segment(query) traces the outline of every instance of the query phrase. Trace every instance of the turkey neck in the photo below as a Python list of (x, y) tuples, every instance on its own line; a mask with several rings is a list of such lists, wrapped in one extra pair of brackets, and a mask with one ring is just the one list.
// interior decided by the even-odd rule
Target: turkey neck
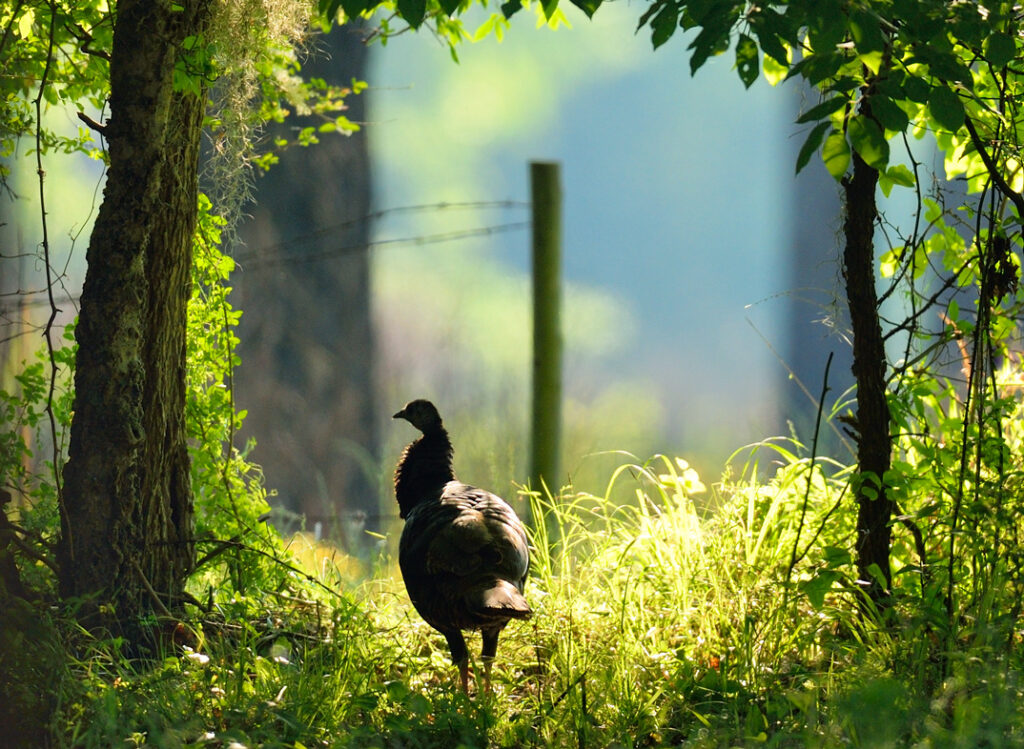
[(407, 446), (398, 464), (395, 474), (395, 488), (396, 498), (400, 507), (400, 516), (404, 519), (415, 506), (424, 501), (436, 500), (440, 495), (444, 485), (455, 479), (452, 466), (453, 450), (448, 434), (442, 425), (427, 431), (419, 438)]

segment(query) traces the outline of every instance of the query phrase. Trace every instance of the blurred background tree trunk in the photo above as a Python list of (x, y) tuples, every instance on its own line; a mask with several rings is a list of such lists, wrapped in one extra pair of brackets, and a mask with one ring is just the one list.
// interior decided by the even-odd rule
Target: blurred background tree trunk
[[(299, 524), (342, 542), (349, 551), (356, 551), (368, 537), (361, 531), (378, 527), (380, 482), (372, 373), (374, 348), (370, 317), (369, 255), (371, 187), (366, 129), (347, 136), (325, 132), (314, 147), (291, 146), (281, 153), (280, 162), (256, 181), (256, 205), (239, 232), (246, 247), (234, 290), (241, 316), (239, 354), (243, 363), (235, 373), (236, 402), (248, 412), (243, 436), (257, 439), (254, 460), (263, 466), (268, 488), (278, 491), (276, 522), (285, 530), (298, 530)], [(328, 84), (344, 86), (365, 78), (368, 50), (358, 29), (345, 26), (317, 39), (303, 66), (304, 78), (323, 78)], [(300, 128), (322, 122), (297, 116), (269, 133), (293, 141)], [(365, 121), (365, 96), (348, 96), (348, 118), (357, 123)]]
[[(833, 404), (853, 386), (850, 320), (845, 297), (839, 239), (843, 211), (840, 187), (818, 158), (812, 161), (795, 177), (789, 219), (791, 243), (785, 288), (789, 289), (789, 300), (785, 313), (786, 336), (779, 352), (788, 370), (781, 388), (783, 394), (778, 431), (788, 435), (791, 426), (809, 447), (817, 415), (817, 403), (829, 354), (834, 356), (829, 375), (829, 392), (825, 405), (824, 422)], [(818, 448), (818, 455), (829, 455), (845, 459), (855, 457), (855, 447), (850, 439), (844, 440), (841, 432), (822, 423)], [(798, 101), (797, 114), (817, 99), (812, 87), (793, 87)], [(800, 138), (793, 138), (792, 161), (796, 161)]]

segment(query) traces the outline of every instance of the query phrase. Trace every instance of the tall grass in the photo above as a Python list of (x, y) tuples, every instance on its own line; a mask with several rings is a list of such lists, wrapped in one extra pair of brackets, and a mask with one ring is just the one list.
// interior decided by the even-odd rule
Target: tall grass
[[(708, 489), (684, 462), (663, 457), (626, 464), (612, 474), (604, 494), (527, 495), (537, 524), (528, 596), (536, 616), (506, 628), (499, 647), (492, 694), (461, 695), (443, 640), (413, 612), (392, 560), (383, 559), (368, 579), (356, 579), (349, 559), (302, 539), (292, 563), (317, 579), (317, 585), (294, 573), (289, 584), (226, 597), (193, 623), (194, 639), (169, 637), (159, 666), (142, 668), (117, 657), (115, 644), (91, 641), (81, 632), (69, 637), (78, 655), (61, 673), (54, 732), (59, 746), (437, 747), (530, 746), (581, 747), (644, 746), (981, 746), (1024, 746), (1024, 699), (1019, 652), (963, 651), (944, 673), (934, 666), (933, 634), (910, 619), (878, 631), (860, 624), (855, 585), (845, 576), (851, 529), (836, 508), (847, 500), (845, 468), (801, 457), (799, 445), (774, 440), (736, 455), (737, 474)], [(612, 502), (626, 488), (632, 489), (632, 502)]]

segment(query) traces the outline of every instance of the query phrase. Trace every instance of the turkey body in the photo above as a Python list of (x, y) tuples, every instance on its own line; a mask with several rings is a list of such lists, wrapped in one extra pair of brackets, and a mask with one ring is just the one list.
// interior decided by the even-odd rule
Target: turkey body
[(482, 657), (485, 668), (485, 686), (489, 686), (491, 664), (495, 655), (499, 634), (511, 619), (527, 619), (533, 613), (522, 594), (529, 566), (528, 540), (521, 522), (509, 505), (495, 494), (457, 481), (452, 470), (452, 446), (434, 405), (420, 399), (409, 404), (394, 417), (406, 419), (424, 434), (408, 446), (399, 461), (395, 475), (396, 496), (405, 524), (399, 545), (399, 562), (406, 589), (416, 610), (427, 623), (446, 637), (453, 662), (458, 666), (463, 690), (468, 692), (468, 653), (463, 630), (480, 630), (483, 642)]

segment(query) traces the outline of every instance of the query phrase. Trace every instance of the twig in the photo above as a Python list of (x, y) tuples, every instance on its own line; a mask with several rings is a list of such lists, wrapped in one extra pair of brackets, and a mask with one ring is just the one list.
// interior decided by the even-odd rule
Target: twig
[[(39, 90), (34, 102), (36, 114), (35, 150), (39, 190), (42, 237), (47, 292), (50, 311), (44, 334), (46, 340), (50, 366), (50, 377), (46, 408), (49, 421), (52, 441), (54, 481), (58, 503), (62, 516), (66, 516), (61, 478), (60, 453), (60, 444), (57, 438), (57, 425), (53, 405), (58, 369), (55, 358), (55, 350), (52, 337), (54, 321), (60, 311), (56, 305), (53, 289), (54, 282), (52, 277), (45, 196), (45, 173), (42, 162), (42, 102), (53, 60), (56, 18), (55, 2), (49, 2), (51, 16), (46, 64), (40, 81)], [(65, 528), (68, 535), (68, 547), (74, 555), (70, 524)]]
[(849, 481), (843, 489), (833, 506), (825, 516), (814, 535), (802, 553), (798, 556), (797, 561), (802, 560), (814, 545), (821, 534), (832, 515), (839, 507), (850, 485)]
[(927, 551), (922, 532), (917, 523), (904, 513), (901, 509), (898, 504), (894, 503), (895, 508), (899, 514), (896, 519), (911, 533), (914, 541), (915, 550), (919, 558), (922, 590), (922, 600), (926, 593), (926, 584), (930, 582), (931, 576), (928, 570), (927, 561)]
[(176, 618), (166, 607), (160, 597), (153, 588), (141, 568), (136, 559), (132, 558), (132, 564), (144, 587), (152, 598), (159, 612), (169, 618), (174, 619)]
[(76, 113), (78, 118), (91, 129), (106, 137), (108, 128), (108, 126), (100, 124), (83, 112), (80, 111)]
[(973, 124), (972, 120), (969, 116), (965, 118), (965, 126), (992, 180), (996, 186), (1014, 205), (1017, 209), (1018, 215), (1024, 217), (1024, 196), (1012, 189), (1003, 176), (998, 165), (986, 149), (984, 144)]
[[(753, 329), (787, 372), (790, 375), (801, 391), (813, 404), (815, 398), (793, 370), (751, 320), (747, 317), (747, 322)], [(847, 438), (833, 422), (829, 421), (830, 427), (842, 443), (852, 455), (855, 455), (855, 451)], [(819, 415), (821, 411), (821, 407), (819, 403)], [(832, 352), (829, 358), (831, 361)]]
[(568, 685), (552, 703), (547, 710), (549, 716), (552, 713), (555, 707), (581, 682), (586, 678), (588, 672), (584, 671), (572, 683)]
[(47, 566), (56, 574), (59, 570), (53, 561), (27, 544), (20, 536), (33, 536), (42, 546), (46, 545), (40, 536), (27, 530), (12, 522), (8, 517), (4, 508), (12, 501), (12, 496), (6, 489), (0, 488), (0, 534), (19, 548), (28, 557)]
[(209, 552), (196, 562), (193, 568), (193, 572), (199, 569), (208, 563), (240, 541), (240, 536), (237, 535), (228, 540), (220, 542), (214, 549)]
[[(251, 552), (266, 557), (281, 566), (298, 575), (339, 599), (345, 600), (341, 594), (306, 572), (295, 566), (269, 553), (239, 541), (230, 540), (215, 542), (226, 548), (232, 547)], [(204, 558), (203, 563), (209, 561), (210, 555)], [(224, 549), (218, 548), (215, 552), (221, 553)], [(197, 564), (194, 570), (198, 569), (201, 565)]]
[[(81, 44), (80, 50), (89, 55), (101, 58), (109, 62), (111, 59), (111, 54), (103, 50), (92, 47), (94, 39), (91, 33), (78, 24), (66, 24), (65, 26), (68, 30)], [(76, 35), (75, 31), (79, 32)]]
[(783, 589), (783, 609), (786, 605), (792, 572), (798, 561), (797, 554), (800, 538), (805, 521), (807, 508), (812, 487), (819, 435), (825, 399), (829, 390), (828, 383), (829, 374), (834, 352), (830, 352), (827, 359), (824, 373), (821, 393), (818, 402), (814, 433), (811, 448), (811, 454), (806, 488), (796, 535), (793, 544), (791, 559), (787, 569)]

